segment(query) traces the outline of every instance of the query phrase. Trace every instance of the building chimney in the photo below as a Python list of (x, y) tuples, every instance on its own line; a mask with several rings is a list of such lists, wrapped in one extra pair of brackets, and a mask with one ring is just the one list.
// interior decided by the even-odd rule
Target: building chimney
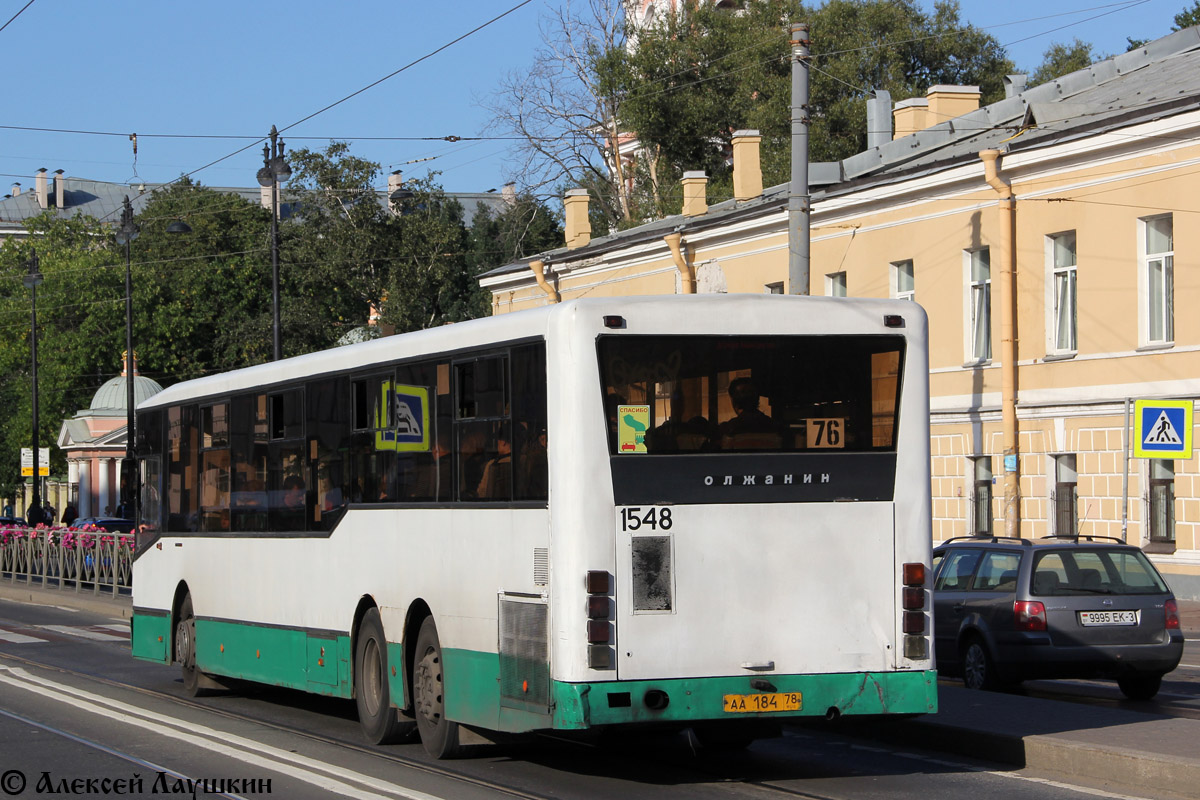
[(929, 127), (969, 113), (979, 109), (980, 91), (978, 86), (935, 85), (927, 90), (928, 107), (925, 127)]
[(566, 249), (575, 249), (586, 246), (591, 241), (591, 227), (589, 215), (589, 196), (586, 189), (572, 189), (567, 191), (564, 202), (566, 237)]
[(261, 207), (268, 210), (272, 210), (272, 189), (269, 185), (264, 187), (260, 186), (260, 201)]
[(40, 208), (44, 210), (48, 208), (48, 199), (47, 170), (43, 167), (37, 171), (35, 181), (35, 187), (37, 199)]
[(1006, 99), (1016, 96), (1024, 92), (1027, 85), (1028, 75), (1024, 74), (1013, 74), (1004, 76), (1003, 81)]
[(745, 201), (762, 196), (763, 186), (760, 156), (761, 137), (758, 130), (739, 130), (734, 132), (732, 138), (733, 160), (733, 180), (734, 196), (737, 201)]
[(515, 183), (509, 182), (502, 187), (501, 196), (503, 202), (509, 207), (515, 206), (517, 198), (515, 188)]
[(387, 191), (389, 196), (395, 191), (401, 188), (403, 183), (402, 176), (402, 171), (397, 170), (388, 175)]
[(892, 103), (889, 91), (877, 89), (867, 98), (867, 149), (879, 147), (893, 139)]
[(55, 204), (56, 208), (61, 209), (65, 208), (65, 185), (64, 170), (60, 169), (54, 173), (54, 182)]
[(893, 113), (895, 126), (894, 139), (898, 139), (915, 133), (925, 128), (928, 105), (928, 100), (921, 98), (912, 98), (895, 103)]
[(682, 212), (684, 216), (699, 216), (707, 213), (706, 189), (708, 180), (706, 174), (702, 171), (689, 171), (683, 173), (682, 181), (683, 193), (683, 203)]
[(11, 191), (11, 196), (16, 197), (21, 194), (21, 184), (18, 182), (14, 182)]

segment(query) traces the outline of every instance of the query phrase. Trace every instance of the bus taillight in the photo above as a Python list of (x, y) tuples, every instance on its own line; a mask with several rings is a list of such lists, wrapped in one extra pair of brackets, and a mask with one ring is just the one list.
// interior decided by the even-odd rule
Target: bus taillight
[(926, 571), (924, 562), (910, 562), (902, 564), (902, 580), (903, 586), (901, 600), (902, 611), (901, 628), (904, 635), (904, 656), (911, 659), (923, 659), (928, 657), (928, 644), (926, 638), (926, 591), (925, 587)]
[(586, 573), (585, 586), (588, 593), (586, 610), (587, 616), (588, 668), (608, 670), (613, 668), (614, 656), (611, 645), (613, 638), (613, 627), (611, 619), (613, 605), (611, 595), (613, 580), (607, 571), (592, 570)]

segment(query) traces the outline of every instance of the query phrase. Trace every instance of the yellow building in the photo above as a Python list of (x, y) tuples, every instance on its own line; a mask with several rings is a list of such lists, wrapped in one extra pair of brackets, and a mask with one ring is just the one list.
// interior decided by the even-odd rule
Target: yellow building
[[(1069, 532), (1125, 538), (1146, 548), (1181, 598), (1200, 599), (1200, 460), (1135, 458), (1126, 423), (1126, 400), (1200, 398), (1200, 269), (1190, 260), (1200, 253), (1200, 229), (1191, 228), (1200, 205), (1200, 29), (1190, 28), (1027, 91), (1015, 75), (1007, 99), (980, 109), (975, 87), (932, 87), (926, 97), (895, 105), (896, 136), (840, 163), (812, 165), (810, 294), (911, 298), (930, 315), (934, 541), (984, 531), (1004, 534), (1009, 519), (1026, 538)], [(788, 272), (787, 185), (762, 190), (756, 131), (742, 131), (734, 139), (735, 198), (707, 206), (703, 173), (685, 173), (683, 214), (593, 239), (587, 221), (587, 193), (576, 189), (566, 196), (567, 247), (488, 272), (480, 281), (492, 293), (493, 313), (506, 313), (574, 297), (696, 292), (786, 292)], [(1015, 402), (1015, 457), (1006, 461), (1002, 412), (1005, 338), (1012, 342), (1011, 377)], [(1005, 474), (1019, 487), (1019, 509), (1003, 508)], [(868, 122), (874, 131), (893, 122), (877, 111), (885, 93), (876, 93)]]

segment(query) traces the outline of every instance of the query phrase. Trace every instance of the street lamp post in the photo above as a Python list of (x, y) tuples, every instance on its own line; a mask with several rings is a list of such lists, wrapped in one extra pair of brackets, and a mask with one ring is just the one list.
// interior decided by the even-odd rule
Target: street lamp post
[(279, 200), (279, 183), (290, 179), (291, 169), (284, 157), (285, 144), (279, 137), (277, 128), (273, 125), (269, 134), (270, 144), (264, 144), (264, 166), (258, 171), (256, 177), (261, 187), (271, 187), (271, 245), (273, 304), (273, 361), (282, 359), (280, 315), (279, 262), (278, 257), (279, 243), (278, 232)]
[(127, 194), (124, 199), (120, 225), (116, 232), (116, 243), (124, 246), (126, 258), (125, 286), (126, 346), (125, 363), (127, 402), (126, 452), (120, 470), (121, 505), (124, 516), (132, 518), (137, 514), (131, 514), (135, 493), (136, 477), (135, 443), (135, 406), (134, 355), (132, 337), (131, 242), (138, 237), (140, 230), (134, 222), (133, 208)]
[[(40, 479), (38, 436), (39, 430), (38, 390), (37, 365), (38, 361), (37, 352), (36, 288), (45, 280), (39, 269), (39, 259), (34, 249), (28, 264), (28, 273), (23, 280), (24, 286), (32, 291), (31, 344), (32, 406), (32, 496), (30, 509), (26, 511), (26, 519), (37, 519), (41, 517)], [(29, 513), (33, 509), (38, 509), (33, 514)]]
[[(124, 515), (128, 518), (137, 520), (137, 486), (135, 388), (136, 362), (133, 347), (132, 333), (133, 329), (131, 264), (131, 242), (140, 235), (140, 230), (134, 221), (134, 214), (130, 198), (125, 195), (120, 224), (116, 231), (116, 243), (124, 246), (126, 259), (125, 282), (125, 307), (126, 349), (125, 364), (127, 417), (126, 438), (126, 451), (120, 470), (121, 501)], [(190, 233), (192, 228), (180, 219), (167, 225), (167, 233)]]

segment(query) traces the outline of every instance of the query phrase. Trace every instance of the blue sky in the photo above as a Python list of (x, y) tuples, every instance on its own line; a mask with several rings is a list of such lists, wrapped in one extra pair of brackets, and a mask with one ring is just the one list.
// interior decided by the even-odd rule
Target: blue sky
[[(450, 191), (483, 191), (503, 185), (505, 142), (397, 141), (395, 137), (475, 136), (483, 132), (489, 118), (477, 100), (493, 91), (500, 76), (530, 64), (548, 0), (535, 0), (441, 53), (304, 122), (296, 122), (373, 83), (518, 4), (519, 0), (457, 0), (434, 3), (411, 0), (209, 0), (187, 3), (164, 0), (36, 0), (0, 32), (8, 66), (4, 116), (0, 128), (0, 183), (6, 192), (14, 180), (31, 189), (37, 168), (62, 169), (70, 176), (126, 183), (167, 181), (220, 160), (195, 174), (203, 184), (252, 186), (261, 160), (261, 144), (225, 159), (251, 141), (235, 137), (261, 136), (277, 124), (289, 146), (323, 147), (330, 139), (350, 140), (353, 153), (414, 177), (436, 168)], [(995, 34), (1019, 66), (1033, 69), (1051, 42), (1083, 38), (1104, 55), (1125, 51), (1125, 37), (1155, 38), (1169, 32), (1173, 17), (1192, 0), (1151, 0), (1116, 3), (1104, 0), (962, 0), (962, 18)], [(10, 20), (29, 0), (0, 0), (0, 25)], [(12, 127), (93, 132), (87, 134), (16, 130)], [(136, 163), (128, 133), (139, 134)]]

